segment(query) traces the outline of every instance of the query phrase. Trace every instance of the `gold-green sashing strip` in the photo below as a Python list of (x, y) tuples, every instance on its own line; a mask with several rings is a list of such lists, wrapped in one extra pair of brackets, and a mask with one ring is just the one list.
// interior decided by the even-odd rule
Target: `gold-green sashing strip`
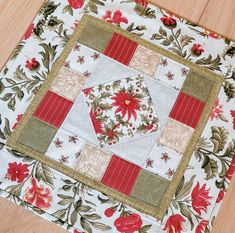
[[(159, 219), (163, 218), (168, 208), (178, 186), (184, 174), (192, 154), (195, 149), (196, 145), (201, 134), (207, 123), (211, 109), (222, 85), (223, 77), (216, 74), (187, 60), (182, 57), (157, 46), (141, 38), (136, 35), (91, 16), (85, 14), (80, 21), (79, 26), (75, 31), (60, 56), (53, 65), (52, 69), (47, 79), (44, 83), (28, 108), (22, 120), (17, 126), (8, 140), (7, 145), (18, 151), (27, 155), (61, 172), (70, 177), (104, 193), (115, 199), (124, 203), (140, 211), (153, 216)], [(180, 163), (173, 177), (161, 203), (158, 208), (150, 204), (145, 203), (134, 198), (125, 195), (84, 175), (79, 173), (73, 169), (66, 166), (18, 142), (18, 141), (28, 122), (31, 119), (34, 112), (48, 90), (68, 56), (76, 44), (79, 36), (83, 31), (85, 27), (88, 23), (104, 28), (105, 30), (118, 33), (158, 53), (183, 64), (191, 69), (195, 72), (214, 82), (214, 86), (208, 99), (206, 102), (206, 106), (202, 115), (200, 121), (193, 134), (183, 155)]]

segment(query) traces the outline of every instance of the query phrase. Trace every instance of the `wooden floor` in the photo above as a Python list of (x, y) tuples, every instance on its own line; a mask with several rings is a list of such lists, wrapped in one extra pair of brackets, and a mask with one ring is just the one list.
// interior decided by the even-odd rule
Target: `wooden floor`
[[(199, 0), (195, 1), (183, 0), (151, 0), (166, 9), (173, 12), (177, 15), (181, 16), (199, 24), (211, 30), (221, 34), (231, 39), (235, 40), (235, 0)], [(4, 65), (16, 45), (22, 36), (27, 27), (32, 20), (40, 6), (44, 0), (39, 0), (35, 1), (29, 0), (0, 0), (0, 68)], [(59, 233), (66, 232), (59, 227), (25, 210), (21, 207), (15, 205), (4, 199), (0, 199), (0, 205), (1, 209), (0, 214), (0, 233), (43, 233), (47, 232), (54, 233)], [(235, 233), (235, 176), (218, 216), (212, 233)]]

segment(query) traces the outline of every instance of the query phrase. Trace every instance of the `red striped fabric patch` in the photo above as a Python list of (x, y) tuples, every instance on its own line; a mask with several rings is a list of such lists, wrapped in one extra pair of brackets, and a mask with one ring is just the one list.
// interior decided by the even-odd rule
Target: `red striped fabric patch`
[(173, 119), (174, 119), (195, 129), (199, 121), (205, 107), (205, 103), (197, 99), (182, 92), (180, 92), (174, 105), (171, 111), (169, 116)]
[(141, 169), (141, 168), (129, 162), (114, 155), (113, 155), (108, 167), (101, 181), (101, 182), (109, 187), (114, 189), (129, 196)]
[(114, 33), (107, 47), (104, 52), (105, 55), (110, 57), (121, 63), (126, 64), (124, 65), (129, 65), (130, 62), (138, 45), (137, 43), (125, 37), (118, 34), (119, 33)]
[(51, 91), (48, 91), (38, 106), (33, 115), (39, 119), (52, 125), (58, 128), (60, 127), (68, 113), (73, 104), (73, 102), (62, 97), (58, 95)]

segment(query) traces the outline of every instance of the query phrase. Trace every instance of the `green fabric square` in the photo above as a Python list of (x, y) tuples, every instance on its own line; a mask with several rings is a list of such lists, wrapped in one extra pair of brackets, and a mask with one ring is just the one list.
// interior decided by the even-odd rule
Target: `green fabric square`
[(189, 71), (189, 72), (182, 88), (182, 91), (188, 94), (189, 95), (199, 99), (203, 101), (207, 101), (213, 89), (215, 82), (196, 72), (192, 70)]
[(159, 206), (166, 192), (170, 182), (167, 180), (155, 174), (149, 172), (142, 169), (139, 175), (132, 191), (131, 196), (148, 203), (153, 205), (157, 207)]
[(36, 118), (31, 118), (21, 135), (18, 141), (18, 142), (35, 150), (43, 154), (46, 152), (57, 130), (57, 129), (41, 121)]
[(79, 36), (78, 41), (83, 44), (100, 52), (104, 52), (108, 44), (112, 37), (112, 34), (114, 33), (105, 30), (105, 29), (98, 27), (95, 25), (90, 24), (92, 23), (88, 23), (85, 27), (83, 31), (81, 32)]

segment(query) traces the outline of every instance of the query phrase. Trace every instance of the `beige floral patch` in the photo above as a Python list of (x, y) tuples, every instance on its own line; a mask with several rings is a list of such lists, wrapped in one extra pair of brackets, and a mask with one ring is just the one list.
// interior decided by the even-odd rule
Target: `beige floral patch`
[(188, 126), (181, 123), (170, 118), (169, 117), (165, 127), (162, 132), (159, 138), (159, 144), (166, 146), (180, 153), (184, 153), (186, 147), (191, 137), (194, 130), (194, 129)]
[(132, 59), (129, 65), (131, 67), (134, 69), (144, 73), (152, 77), (154, 77), (154, 75), (156, 71), (158, 66), (159, 66), (160, 62), (162, 56), (159, 54), (139, 44)]
[(53, 83), (50, 88), (51, 90), (60, 95), (61, 95), (66, 98), (73, 101), (78, 95), (82, 88), (87, 78), (82, 75), (80, 75), (67, 68), (63, 66), (60, 70)]
[(111, 157), (111, 155), (88, 144), (86, 144), (79, 157), (75, 168), (77, 171), (94, 179), (100, 181), (110, 161)]

